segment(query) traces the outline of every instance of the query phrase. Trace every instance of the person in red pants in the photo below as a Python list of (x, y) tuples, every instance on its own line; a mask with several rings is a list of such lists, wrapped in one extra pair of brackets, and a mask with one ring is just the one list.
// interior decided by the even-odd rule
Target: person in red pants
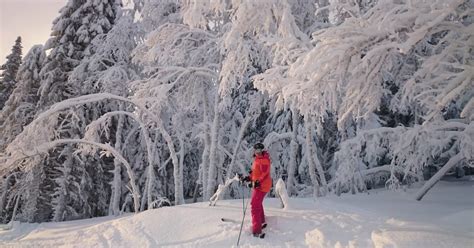
[(270, 190), (272, 186), (272, 181), (270, 173), (270, 165), (271, 167), (270, 157), (267, 151), (264, 150), (264, 146), (261, 142), (254, 145), (254, 160), (252, 166), (249, 177), (245, 177), (246, 181), (250, 181), (249, 186), (254, 189), (252, 191), (251, 204), (252, 226), (252, 232), (254, 236), (262, 238), (264, 237), (264, 233), (262, 233), (262, 228), (266, 227), (265, 217), (264, 212), (263, 205), (263, 201), (265, 196)]

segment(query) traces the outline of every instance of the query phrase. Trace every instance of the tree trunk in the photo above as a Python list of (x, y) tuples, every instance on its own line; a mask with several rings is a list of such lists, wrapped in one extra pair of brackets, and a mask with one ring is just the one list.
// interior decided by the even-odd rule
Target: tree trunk
[[(111, 200), (109, 204), (109, 215), (113, 215), (117, 216), (120, 212), (120, 200), (122, 192), (121, 191), (122, 183), (121, 172), (121, 168), (120, 161), (114, 157), (114, 175), (113, 179), (112, 188)], [(115, 149), (119, 152), (122, 148), (122, 136), (124, 117), (123, 115), (119, 115), (118, 117), (116, 134), (115, 137)], [(119, 110), (122, 111), (123, 103), (119, 103)]]
[(295, 189), (295, 172), (297, 165), (297, 156), (298, 148), (297, 135), (298, 119), (298, 115), (296, 110), (292, 110), (292, 133), (290, 145), (290, 158), (288, 170), (287, 190), (290, 196), (296, 194)]
[(179, 153), (180, 159), (179, 166), (176, 168), (174, 168), (175, 186), (175, 192), (179, 192), (180, 194), (180, 199), (182, 205), (184, 203), (183, 186), (183, 170), (184, 164), (185, 148), (185, 144), (184, 140), (181, 136), (179, 137), (180, 149)]
[[(169, 133), (168, 133), (159, 119), (157, 119), (156, 122), (161, 133), (167, 144), (170, 154), (173, 165), (174, 171), (179, 169), (179, 162), (172, 138)], [(184, 204), (184, 198), (182, 190), (180, 191), (176, 184), (178, 183), (176, 176), (174, 179), (175, 186), (175, 205), (179, 205)], [(176, 190), (177, 188), (178, 190), (177, 192)]]
[(37, 214), (38, 199), (40, 196), (40, 185), (42, 181), (42, 177), (45, 176), (42, 169), (38, 164), (32, 170), (27, 177), (28, 185), (26, 195), (22, 204), (22, 209), (25, 211), (24, 216), (26, 220), (30, 223), (35, 222), (35, 218)]
[(6, 219), (7, 213), (5, 208), (6, 198), (8, 190), (8, 186), (10, 179), (13, 175), (14, 174), (10, 175), (4, 180), (2, 180), (2, 193), (0, 197), (0, 217), (2, 217), (3, 213), (4, 211), (5, 213), (5, 221)]
[(146, 172), (146, 177), (145, 186), (143, 188), (143, 192), (141, 194), (140, 210), (139, 211), (141, 212), (145, 210), (145, 206), (147, 202), (148, 196), (148, 186), (150, 182), (149, 181), (149, 175), (148, 175), (150, 167), (147, 167)]
[(416, 200), (420, 201), (431, 188), (451, 169), (455, 167), (458, 163), (464, 159), (463, 154), (459, 153), (454, 156), (450, 158), (448, 162), (434, 175), (428, 180), (420, 190), (416, 193), (415, 198)]
[(195, 203), (197, 202), (197, 200), (199, 193), (199, 180), (197, 180), (195, 184), (195, 189), (194, 187), (192, 202)]
[(147, 192), (146, 196), (147, 200), (147, 209), (152, 209), (152, 203), (153, 199), (152, 195), (154, 186), (154, 182), (156, 177), (154, 171), (154, 169), (153, 162), (149, 167), (147, 171), (147, 183), (146, 188), (147, 186)]
[(313, 196), (316, 197), (320, 196), (319, 184), (316, 173), (316, 167), (313, 159), (312, 138), (313, 137), (311, 127), (311, 122), (309, 117), (307, 117), (307, 122), (305, 123), (306, 135), (306, 157), (308, 164), (308, 168), (311, 180), (313, 184)]
[[(231, 161), (227, 170), (227, 177), (230, 178), (235, 162), (237, 154), (240, 148), (241, 143), (246, 129), (251, 120), (251, 116), (249, 115), (247, 115), (240, 129), (239, 133), (234, 149), (231, 159)], [(241, 170), (245, 171), (245, 168), (241, 168)]]
[(69, 182), (70, 173), (72, 169), (74, 157), (73, 159), (73, 153), (71, 145), (67, 145), (64, 149), (66, 150), (64, 153), (67, 157), (63, 164), (62, 178), (58, 186), (60, 188), (55, 190), (59, 193), (55, 201), (53, 221), (58, 222), (63, 220), (64, 211), (66, 211), (67, 200), (67, 196), (69, 195), (67, 182)]
[[(149, 157), (150, 163), (148, 174), (147, 195), (147, 209), (152, 209), (153, 195), (153, 191), (155, 184), (156, 177), (155, 173), (154, 168), (156, 149), (156, 143), (158, 139), (159, 134), (159, 130), (157, 129), (156, 128), (155, 137), (155, 142), (153, 142), (152, 149), (151, 147), (150, 152), (151, 156)], [(160, 165), (160, 163), (158, 163), (158, 168)], [(160, 159), (156, 160), (159, 161), (159, 160)]]
[(328, 185), (327, 181), (325, 177), (325, 173), (321, 163), (321, 161), (318, 155), (317, 149), (314, 147), (314, 143), (312, 138), (313, 136), (313, 131), (312, 133), (313, 123), (311, 117), (308, 117), (308, 121), (307, 125), (308, 125), (307, 135), (307, 137), (309, 133), (310, 140), (308, 142), (308, 136), (307, 139), (307, 146), (308, 144), (311, 152), (310, 155), (317, 171), (319, 176), (319, 181), (321, 184), (322, 188), (319, 195), (324, 196), (328, 191)]
[(121, 168), (120, 161), (117, 160), (119, 159), (114, 158), (114, 175), (112, 185), (112, 189), (111, 200), (109, 204), (109, 215), (113, 215), (116, 216), (120, 214), (120, 201), (122, 193), (121, 189), (122, 183), (121, 172)]
[[(147, 209), (151, 208), (152, 197), (151, 199), (152, 190), (151, 190), (154, 186), (153, 181), (154, 183), (155, 178), (154, 169), (154, 156), (153, 152), (151, 139), (145, 125), (141, 124), (142, 126), (142, 134), (144, 137), (146, 143), (147, 149), (147, 158), (148, 164), (145, 190), (146, 194), (144, 192), (143, 197), (148, 199), (147, 200)], [(140, 210), (144, 209), (143, 203)]]
[(219, 104), (219, 95), (216, 91), (216, 94), (214, 104), (214, 117), (211, 129), (211, 139), (209, 160), (210, 160), (209, 168), (209, 172), (207, 182), (207, 188), (204, 199), (205, 201), (209, 200), (212, 195), (216, 185), (217, 169), (217, 160), (216, 162), (217, 157), (216, 155), (218, 142), (218, 138), (219, 110), (218, 106)]
[(21, 198), (21, 195), (18, 195), (16, 199), (15, 205), (14, 207), (12, 216), (11, 221), (12, 223), (15, 219), (16, 215), (19, 205), (19, 202)]
[(200, 173), (202, 189), (202, 194), (204, 199), (206, 199), (207, 193), (207, 184), (209, 169), (209, 162), (210, 164), (209, 158), (210, 140), (209, 119), (209, 107), (208, 103), (207, 98), (205, 98), (203, 103), (204, 107), (204, 112), (203, 121), (205, 126), (204, 127), (204, 148), (201, 161), (200, 169)]
[[(318, 156), (316, 155), (318, 154), (313, 154), (315, 155), (311, 157), (314, 159), (316, 168), (318, 172), (320, 181), (322, 186), (322, 190), (321, 194), (322, 196), (326, 195), (328, 191), (328, 187), (326, 178), (325, 177), (325, 173)], [(313, 148), (312, 151), (315, 151)], [(313, 144), (310, 145), (313, 146)]]

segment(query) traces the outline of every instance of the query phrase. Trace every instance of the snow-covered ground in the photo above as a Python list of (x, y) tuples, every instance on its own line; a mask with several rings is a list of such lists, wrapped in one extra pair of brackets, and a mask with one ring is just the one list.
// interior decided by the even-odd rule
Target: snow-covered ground
[[(266, 199), (264, 203), (269, 226), (266, 231), (267, 235), (265, 239), (258, 239), (250, 236), (250, 210), (248, 210), (240, 243), (242, 247), (468, 247), (474, 247), (474, 181), (444, 182), (437, 184), (420, 203), (411, 199), (412, 189), (402, 192), (372, 191), (368, 194), (333, 196), (316, 199), (303, 198), (291, 199), (291, 209), (283, 210), (276, 199)], [(236, 246), (242, 213), (242, 201), (238, 200), (218, 201), (217, 207), (210, 207), (205, 203), (190, 204), (147, 211), (136, 215), (132, 214), (114, 218), (108, 217), (57, 223), (29, 224), (15, 223), (12, 229), (0, 231), (0, 247), (229, 247)], [(237, 220), (235, 222), (220, 222), (221, 217)]]

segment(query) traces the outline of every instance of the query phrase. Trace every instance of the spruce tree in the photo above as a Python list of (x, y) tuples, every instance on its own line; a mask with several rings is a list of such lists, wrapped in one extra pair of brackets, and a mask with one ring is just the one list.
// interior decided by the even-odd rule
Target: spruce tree
[[(16, 87), (0, 113), (0, 136), (4, 138), (0, 140), (0, 154), (4, 149), (17, 135), (23, 131), (24, 127), (30, 123), (36, 114), (35, 109), (38, 99), (37, 92), (39, 88), (40, 80), (39, 73), (46, 57), (42, 45), (34, 45), (26, 55), (18, 71), (16, 79), (17, 83)], [(23, 191), (21, 208), (16, 217), (18, 220), (31, 222), (43, 220), (39, 216), (39, 212), (44, 204), (43, 200), (39, 196), (39, 188), (43, 175), (43, 168), (37, 165), (33, 170), (23, 173), (14, 172), (9, 174), (6, 178), (10, 178), (10, 183), (13, 183), (13, 177), (17, 181), (23, 181), (22, 187), (26, 190)], [(6, 188), (5, 192), (1, 192), (4, 197), (0, 202), (0, 210), (8, 199), (13, 199), (18, 196), (20, 192)], [(13, 212), (13, 208), (5, 207), (4, 213), (0, 215), (0, 218), (8, 221)], [(20, 188), (18, 183), (15, 188)], [(9, 185), (5, 184), (4, 187)]]
[[(63, 13), (55, 22), (53, 29), (53, 36), (46, 46), (52, 46), (50, 58), (42, 72), (44, 76), (38, 108), (41, 109), (68, 98), (93, 93), (83, 90), (85, 82), (70, 80), (71, 74), (78, 65), (92, 55), (88, 49), (96, 37), (108, 33), (113, 26), (120, 9), (119, 1), (70, 0)], [(52, 220), (57, 221), (79, 218), (84, 218), (106, 214), (101, 211), (97, 212), (96, 208), (89, 203), (90, 195), (95, 193), (91, 183), (91, 173), (87, 170), (88, 164), (94, 164), (97, 160), (85, 159), (78, 154), (73, 153), (77, 148), (69, 145), (63, 148), (51, 153), (47, 162), (46, 174), (52, 175), (54, 188), (51, 195), (52, 201)], [(72, 109), (60, 115), (57, 124), (58, 135), (62, 138), (80, 138), (87, 124), (95, 116)], [(51, 69), (58, 72), (50, 75)], [(55, 65), (64, 66), (59, 68)]]
[(16, 86), (6, 103), (3, 109), (0, 113), (0, 136), (4, 137), (0, 141), (0, 151), (20, 133), (26, 125), (32, 121), (35, 115), (35, 107), (38, 100), (37, 92), (39, 88), (40, 79), (39, 75), (45, 56), (42, 45), (35, 45), (30, 50), (25, 57), (20, 67), (19, 67), (16, 79)]
[(15, 78), (21, 63), (22, 47), (21, 42), (21, 38), (20, 36), (16, 39), (14, 47), (13, 45), (11, 54), (6, 57), (7, 59), (6, 63), (1, 66), (0, 69), (4, 71), (0, 75), (0, 110), (4, 108), (5, 103), (10, 95), (13, 91), (16, 83)]
[(102, 0), (98, 1), (90, 0), (69, 0), (66, 6), (60, 10), (60, 16), (53, 23), (51, 37), (47, 42), (45, 46), (45, 50), (51, 50), (41, 74), (42, 79), (40, 95), (39, 109), (43, 110), (53, 104), (79, 94), (81, 85), (71, 85), (67, 84), (68, 78), (70, 74), (86, 55), (85, 51), (93, 39), (98, 35), (106, 33), (111, 29), (115, 21), (118, 12), (120, 8), (118, 1), (112, 1)]
[[(45, 51), (50, 50), (40, 74), (41, 80), (38, 93), (39, 97), (35, 113), (39, 114), (54, 104), (72, 97), (91, 93), (82, 90), (82, 81), (75, 84), (68, 82), (72, 72), (82, 61), (92, 55), (87, 50), (94, 38), (107, 33), (113, 26), (121, 7), (119, 1), (97, 0), (69, 0), (66, 5), (60, 11), (60, 15), (53, 23), (51, 37), (44, 46)], [(42, 158), (32, 162), (35, 167), (39, 167), (44, 176), (39, 184), (39, 198), (43, 204), (39, 207), (42, 216), (37, 216), (37, 220), (42, 221), (49, 220), (60, 221), (70, 219), (91, 217), (97, 214), (102, 215), (91, 208), (89, 202), (89, 195), (93, 190), (90, 185), (91, 179), (90, 175), (86, 169), (86, 164), (90, 161), (83, 161), (81, 157), (73, 152), (77, 149), (72, 145), (61, 145)], [(48, 123), (55, 129), (47, 138), (49, 141), (59, 138), (80, 138), (89, 120), (87, 115), (76, 115), (75, 109), (58, 113), (57, 118)]]

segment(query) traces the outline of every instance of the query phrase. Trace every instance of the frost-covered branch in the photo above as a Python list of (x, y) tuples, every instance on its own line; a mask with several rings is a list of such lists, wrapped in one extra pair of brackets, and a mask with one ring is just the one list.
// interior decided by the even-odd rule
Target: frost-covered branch
[(37, 146), (32, 150), (22, 150), (23, 157), (17, 153), (15, 157), (20, 160), (28, 157), (35, 156), (46, 153), (50, 150), (60, 145), (65, 144), (84, 144), (97, 147), (105, 151), (106, 156), (112, 155), (119, 160), (125, 167), (127, 171), (132, 189), (132, 194), (134, 202), (134, 209), (136, 213), (138, 213), (140, 204), (139, 202), (140, 194), (137, 186), (135, 180), (135, 176), (131, 167), (127, 160), (116, 150), (108, 144), (103, 144), (92, 141), (85, 140), (81, 139), (59, 139), (49, 142), (43, 143)]
[(219, 184), (218, 187), (217, 191), (215, 192), (213, 196), (210, 197), (209, 201), (209, 205), (211, 206), (215, 206), (220, 197), (221, 198), (227, 188), (234, 182), (238, 182), (239, 181), (239, 177), (240, 176), (236, 175), (232, 178), (230, 178), (226, 180), (224, 184)]

